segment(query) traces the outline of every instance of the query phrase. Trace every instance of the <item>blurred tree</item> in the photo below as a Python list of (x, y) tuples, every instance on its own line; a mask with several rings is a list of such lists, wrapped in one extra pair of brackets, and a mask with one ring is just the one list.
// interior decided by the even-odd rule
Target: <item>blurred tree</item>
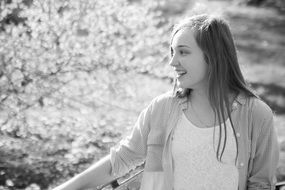
[(262, 3), (266, 1), (264, 0), (247, 0), (247, 4), (250, 5), (260, 5)]
[[(109, 139), (118, 137), (114, 128), (103, 128), (116, 117), (121, 122), (116, 125), (125, 125), (127, 118), (109, 115), (105, 116), (96, 111), (100, 108), (101, 113), (109, 105), (114, 105), (122, 109), (130, 109), (133, 104), (125, 104), (134, 94), (131, 79), (139, 73), (145, 73), (161, 77), (169, 76), (164, 63), (167, 57), (168, 32), (170, 25), (168, 21), (163, 18), (157, 8), (158, 4), (149, 1), (142, 4), (125, 0), (82, 0), (78, 1), (66, 0), (33, 0), (32, 4), (27, 4), (25, 0), (0, 1), (0, 21), (2, 29), (0, 33), (0, 116), (1, 154), (0, 165), (1, 185), (10, 185), (22, 187), (32, 183), (40, 184), (42, 188), (46, 188), (52, 180), (57, 179), (59, 175), (65, 177), (75, 172), (80, 168), (79, 164), (87, 163), (94, 159), (94, 154), (99, 149), (108, 151), (105, 145), (113, 141)], [(49, 182), (35, 177), (50, 175)], [(17, 15), (18, 21), (9, 20), (13, 14)], [(27, 174), (23, 171), (29, 171), (30, 178), (22, 178)], [(57, 159), (56, 155), (64, 155), (65, 159)], [(69, 163), (79, 166), (66, 168)], [(87, 149), (83, 156), (82, 149), (83, 145)], [(8, 154), (6, 152), (16, 152), (21, 155)], [(40, 165), (46, 161), (50, 164)]]
[(285, 9), (285, 1), (283, 0), (245, 0), (244, 2), (248, 5), (258, 6), (263, 5), (267, 5), (267, 6), (269, 5), (277, 8), (281, 10), (282, 11), (284, 11)]
[[(23, 110), (35, 106), (42, 107), (46, 104), (61, 105), (65, 96), (71, 95), (62, 89), (71, 83), (78, 82), (78, 79), (87, 78), (97, 84), (101, 90), (108, 88), (111, 78), (104, 81), (97, 79), (99, 72), (115, 77), (120, 72), (149, 72), (153, 64), (164, 60), (158, 57), (166, 51), (167, 38), (164, 37), (166, 32), (165, 28), (155, 28), (163, 21), (156, 12), (151, 12), (154, 6), (151, 2), (144, 7), (134, 4), (128, 4), (125, 0), (104, 2), (100, 1), (60, 1), (48, 0), (46, 1), (35, 1), (31, 6), (26, 7), (22, 0), (15, 3), (2, 4), (3, 10), (1, 16), (2, 20), (16, 7), (22, 7), (21, 18), (25, 19), (24, 23), (4, 25), (4, 30), (0, 35), (0, 52), (1, 70), (0, 74), (1, 102), (1, 109), (6, 111), (7, 115), (4, 120), (4, 124), (8, 125), (9, 118), (15, 118)], [(77, 95), (82, 96), (83, 91)]]

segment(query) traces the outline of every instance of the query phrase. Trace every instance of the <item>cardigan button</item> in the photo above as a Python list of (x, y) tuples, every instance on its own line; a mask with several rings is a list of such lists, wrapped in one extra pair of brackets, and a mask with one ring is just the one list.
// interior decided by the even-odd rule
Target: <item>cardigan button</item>
[(241, 164), (240, 162), (240, 166), (243, 167), (244, 165), (243, 161)]
[(239, 138), (240, 137), (240, 133), (238, 133), (235, 135)]

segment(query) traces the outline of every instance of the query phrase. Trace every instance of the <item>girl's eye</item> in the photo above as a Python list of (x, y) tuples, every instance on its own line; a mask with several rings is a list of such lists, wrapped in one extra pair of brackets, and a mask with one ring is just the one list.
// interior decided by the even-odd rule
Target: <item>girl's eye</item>
[[(178, 53), (183, 56), (188, 54), (191, 53), (185, 50), (177, 50), (177, 54)], [(170, 56), (173, 57), (175, 53), (174, 49), (172, 48), (170, 48)]]
[(179, 51), (181, 55), (185, 55), (189, 53), (183, 50), (181, 50)]

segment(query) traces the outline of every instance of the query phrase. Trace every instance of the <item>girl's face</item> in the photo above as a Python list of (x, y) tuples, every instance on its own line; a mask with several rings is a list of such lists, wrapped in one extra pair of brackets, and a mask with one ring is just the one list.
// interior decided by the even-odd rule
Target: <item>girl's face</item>
[(198, 46), (195, 39), (193, 30), (189, 28), (185, 28), (180, 30), (174, 35), (171, 47), (172, 56), (169, 64), (173, 67), (176, 73), (177, 85), (182, 88), (199, 89), (203, 88), (203, 90), (207, 89), (208, 81), (207, 71), (208, 67), (206, 62), (204, 61), (203, 52)]

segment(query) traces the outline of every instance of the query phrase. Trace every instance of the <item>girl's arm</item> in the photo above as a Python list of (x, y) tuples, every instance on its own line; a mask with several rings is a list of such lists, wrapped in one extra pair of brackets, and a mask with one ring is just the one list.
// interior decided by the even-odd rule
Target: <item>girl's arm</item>
[(81, 173), (80, 173), (61, 185), (52, 190), (78, 190), (90, 188), (95, 188), (99, 186), (107, 183), (115, 179), (115, 178), (116, 177), (111, 175), (111, 168), (110, 155), (107, 155), (107, 156), (103, 158), (93, 165), (91, 166)]
[[(125, 174), (132, 169), (139, 165), (145, 160), (147, 149), (147, 141), (151, 123), (152, 121), (152, 114), (156, 113), (155, 118), (159, 117), (158, 114), (162, 112), (164, 107), (164, 100), (166, 98), (160, 98), (158, 97), (153, 100), (140, 114), (134, 126), (130, 135), (123, 139), (118, 143), (116, 147), (111, 147), (110, 154), (86, 170), (71, 179), (65, 183), (55, 188), (54, 190), (79, 190), (93, 187), (94, 188), (112, 181), (117, 178)], [(159, 101), (162, 99), (163, 101)]]
[(277, 138), (277, 133), (275, 128), (273, 124), (273, 114), (271, 109), (265, 103), (257, 101), (254, 107), (253, 112), (253, 123), (255, 130), (260, 132), (253, 134), (252, 144), (254, 144), (253, 148), (252, 161), (252, 167), (250, 171), (247, 186), (247, 190), (255, 190), (262, 189), (273, 190), (276, 183), (277, 182), (276, 177), (276, 170), (279, 160), (279, 146)]
[(81, 190), (89, 188), (95, 188), (106, 183), (110, 182), (116, 178), (123, 175), (140, 163), (144, 160), (146, 153), (147, 136), (149, 131), (149, 126), (151, 110), (151, 105), (150, 105), (142, 111), (136, 123), (133, 128), (131, 135), (128, 136), (120, 141), (117, 146), (111, 148), (110, 154), (81, 173), (77, 175), (61, 185), (52, 190)]

